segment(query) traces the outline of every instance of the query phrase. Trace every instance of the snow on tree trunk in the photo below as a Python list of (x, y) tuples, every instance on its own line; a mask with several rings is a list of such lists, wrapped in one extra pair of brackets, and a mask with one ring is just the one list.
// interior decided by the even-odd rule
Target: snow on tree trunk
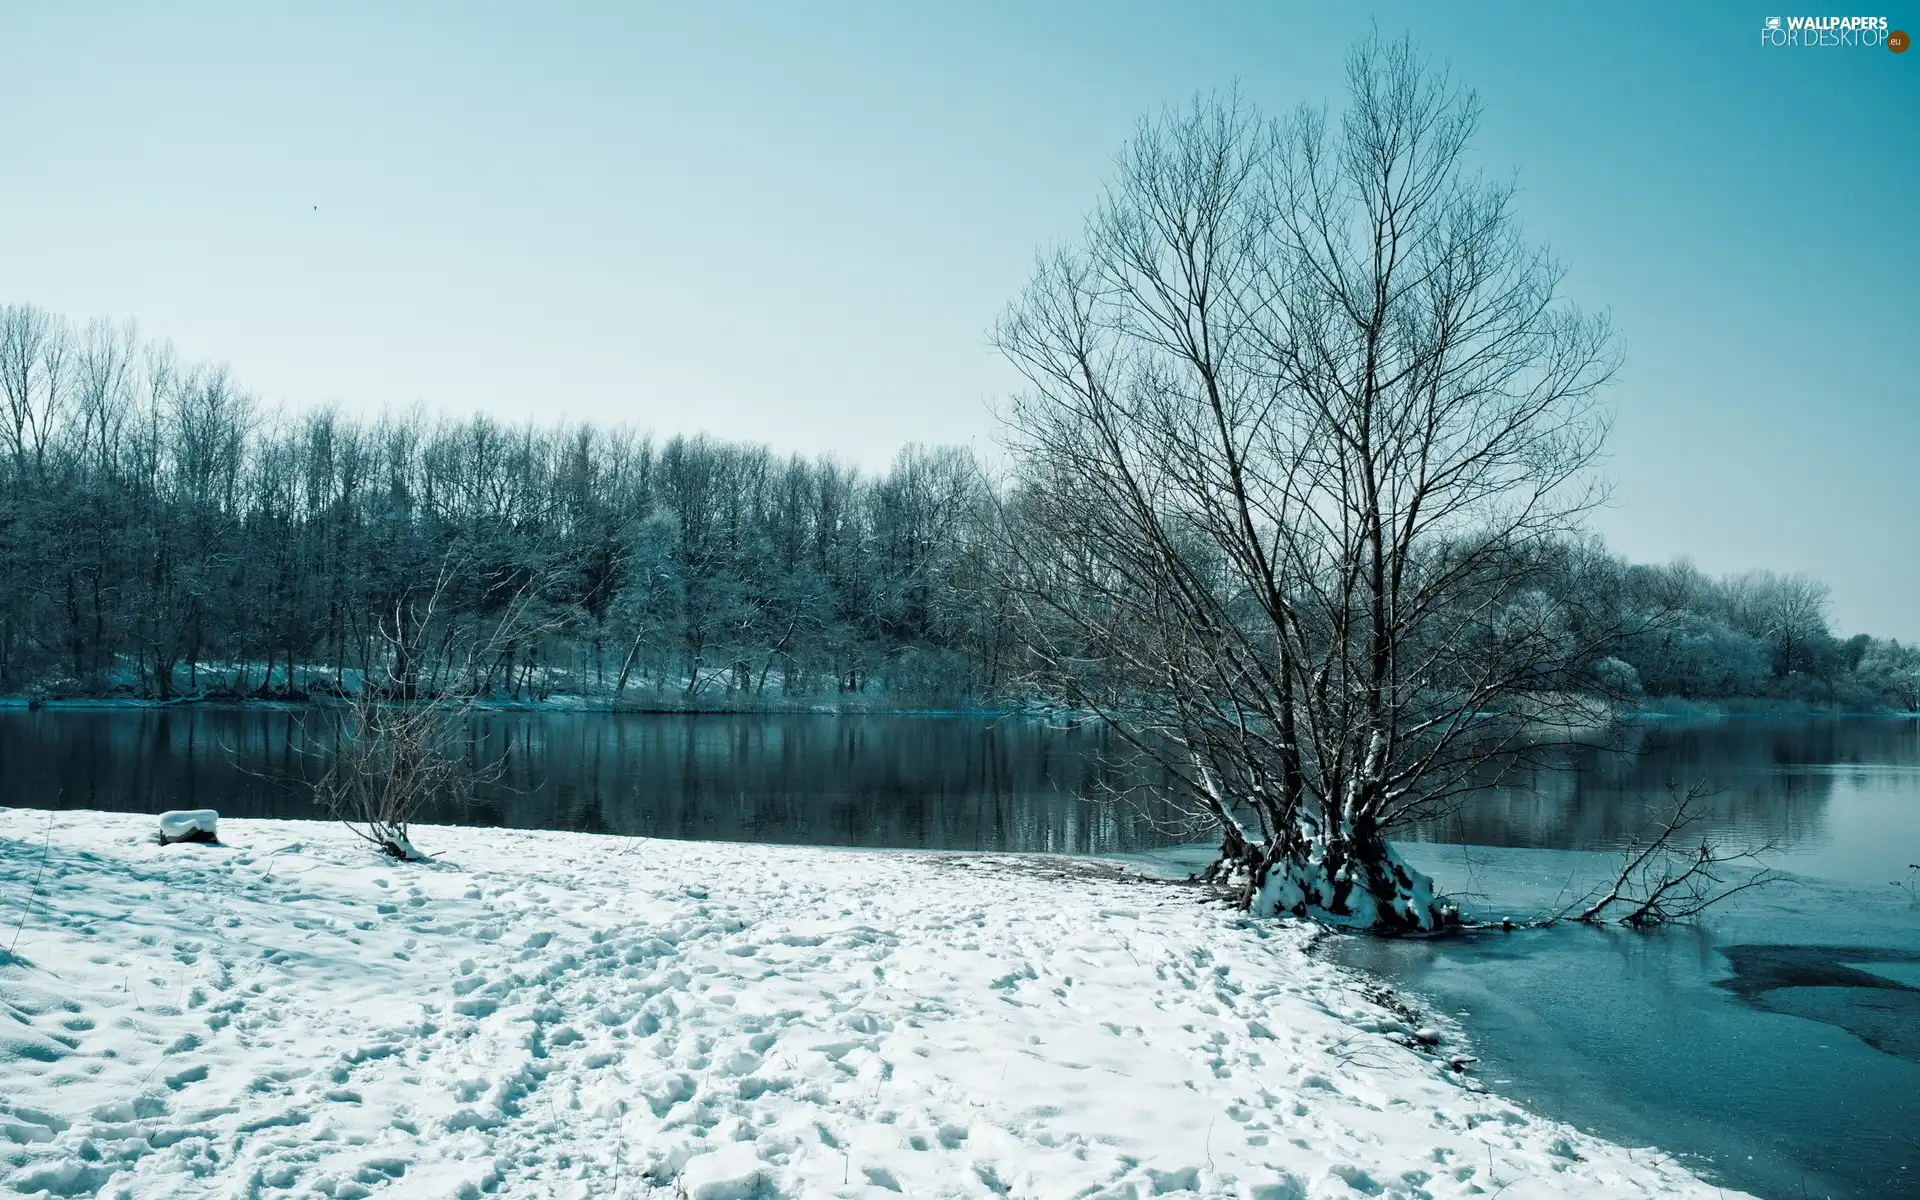
[(1432, 879), (1409, 864), (1385, 838), (1326, 837), (1304, 824), (1290, 845), (1275, 847), (1247, 841), (1233, 828), (1227, 829), (1220, 856), (1203, 877), (1233, 888), (1251, 916), (1299, 918), (1338, 928), (1387, 934), (1428, 932), (1454, 923), (1455, 909), (1437, 898)]
[(1388, 933), (1429, 931), (1450, 924), (1452, 909), (1436, 900), (1432, 879), (1412, 867), (1384, 840), (1368, 854), (1343, 853), (1340, 847), (1310, 841), (1301, 851), (1275, 857), (1257, 877), (1249, 897), (1249, 911), (1258, 916), (1290, 915), (1337, 927)]
[(410, 841), (404, 824), (374, 827), (370, 840), (375, 841), (381, 851), (394, 859), (405, 862), (427, 861), (426, 856), (416, 849)]

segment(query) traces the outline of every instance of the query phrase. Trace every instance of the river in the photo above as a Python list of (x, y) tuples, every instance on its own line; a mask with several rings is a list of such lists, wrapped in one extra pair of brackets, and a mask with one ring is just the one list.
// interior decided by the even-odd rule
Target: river
[[(477, 716), (468, 751), (474, 764), (500, 770), (468, 800), (426, 806), (419, 822), (579, 831), (658, 837), (852, 846), (1094, 854), (1146, 849), (1187, 835), (1151, 787), (1154, 773), (1127, 765), (1119, 741), (1097, 725), (1066, 728), (1030, 720), (979, 716), (685, 715), (500, 711)], [(329, 728), (324, 711), (298, 708), (192, 706), (169, 708), (0, 709), (0, 783), (9, 805), (139, 812), (205, 806), (235, 817), (315, 818), (309, 787), (328, 762)]]

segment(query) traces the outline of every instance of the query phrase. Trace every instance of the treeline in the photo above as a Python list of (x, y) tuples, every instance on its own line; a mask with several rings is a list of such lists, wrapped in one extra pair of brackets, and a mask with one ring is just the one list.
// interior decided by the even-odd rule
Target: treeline
[[(1840, 638), (1829, 627), (1829, 588), (1809, 576), (1758, 570), (1716, 579), (1684, 560), (1664, 565), (1630, 564), (1596, 543), (1554, 546), (1538, 576), (1573, 644), (1594, 646), (1587, 669), (1599, 688), (1614, 696), (1705, 700), (1770, 699), (1857, 710), (1920, 710), (1920, 647), (1861, 634)], [(1604, 638), (1586, 639), (1588, 628), (1606, 630)]]
[(345, 687), (382, 667), (380, 627), (451, 571), (437, 620), (453, 624), (497, 619), (515, 595), (533, 597), (527, 629), (507, 639), (481, 684), (490, 694), (536, 700), (557, 691), (672, 697), (677, 703), (862, 696), (929, 701), (993, 694), (1003, 683), (1001, 643), (982, 585), (986, 491), (969, 453), (910, 447), (883, 476), (698, 437), (657, 443), (625, 431), (430, 419), (416, 412), (360, 422), (333, 411), (270, 414), (219, 366), (187, 364), (126, 326), (97, 322), (78, 331), (35, 307), (0, 309), (0, 691), (46, 695), (289, 696)]
[[(908, 448), (884, 474), (698, 437), (657, 442), (623, 430), (438, 419), (415, 412), (359, 421), (333, 410), (270, 412), (217, 365), (184, 363), (125, 324), (70, 325), (37, 307), (7, 306), (0, 321), (0, 693), (37, 696), (286, 697), (352, 690), (383, 668), (381, 625), (441, 583), (438, 618), (450, 629), (532, 614), (492, 655), (477, 686), (502, 698), (534, 700), (561, 693), (679, 704), (1006, 703), (1031, 699), (995, 583), (994, 491), (968, 450)], [(1617, 693), (1696, 698), (1775, 697), (1854, 707), (1920, 708), (1920, 651), (1863, 635), (1839, 640), (1828, 628), (1825, 589), (1811, 580), (1760, 573), (1714, 580), (1686, 565), (1636, 566), (1588, 545), (1559, 547), (1540, 599), (1562, 611), (1571, 636), (1602, 612), (1629, 631), (1593, 656), (1595, 686)]]

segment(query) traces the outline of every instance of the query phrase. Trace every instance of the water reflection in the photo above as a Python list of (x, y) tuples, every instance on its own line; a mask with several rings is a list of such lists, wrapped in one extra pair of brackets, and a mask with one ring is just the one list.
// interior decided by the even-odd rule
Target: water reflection
[[(1898, 718), (1662, 723), (1635, 729), (1626, 750), (1581, 750), (1558, 767), (1511, 776), (1421, 837), (1509, 850), (1421, 845), (1410, 856), (1452, 890), (1511, 896), (1507, 911), (1531, 913), (1567, 885), (1572, 851), (1615, 849), (1631, 837), (1670, 784), (1714, 787), (1707, 833), (1782, 842), (1784, 866), (1810, 879), (1755, 893), (1707, 925), (1648, 936), (1586, 929), (1460, 941), (1336, 940), (1330, 953), (1388, 977), (1468, 1027), (1490, 1082), (1523, 1102), (1616, 1139), (1690, 1154), (1726, 1181), (1771, 1197), (1911, 1195), (1920, 1172), (1920, 1059), (1913, 1040), (1920, 1012), (1920, 907), (1892, 886), (1920, 856), (1920, 722)], [(1097, 853), (1142, 850), (1191, 836), (1101, 730), (969, 717), (683, 716), (489, 714), (474, 727), (475, 761), (505, 760), (505, 777), (469, 801), (425, 814), (445, 822), (837, 845)], [(245, 709), (0, 712), (0, 803), (139, 811), (207, 805), (234, 816), (313, 816), (307, 782), (325, 767), (324, 739), (309, 736), (306, 713)], [(1145, 784), (1129, 804), (1086, 800)]]
[(1517, 768), (1454, 813), (1412, 830), (1412, 841), (1575, 850), (1617, 850), (1642, 831), (1651, 815), (1669, 805), (1671, 790), (1700, 783), (1710, 788), (1702, 830), (1713, 837), (1775, 843), (1788, 852), (1795, 870), (1882, 882), (1920, 846), (1920, 720), (1897, 718), (1734, 719), (1693, 722), (1651, 722), (1633, 727), (1615, 745), (1569, 751), (1551, 765)]
[[(469, 752), (476, 763), (502, 762), (505, 772), (468, 799), (431, 806), (420, 818), (427, 822), (576, 830), (652, 836), (854, 846), (1099, 853), (1145, 850), (1186, 836), (1147, 772), (1126, 764), (1112, 738), (1096, 727), (1069, 729), (1028, 720), (955, 717), (711, 716), (489, 713), (475, 720)], [(6, 804), (133, 811), (207, 806), (236, 817), (313, 817), (310, 788), (328, 763), (326, 722), (305, 710), (191, 709), (9, 711), (0, 713), (0, 773)]]
[[(505, 759), (506, 776), (464, 802), (438, 805), (425, 817), (451, 823), (816, 844), (1068, 852), (1133, 852), (1192, 836), (1153, 792), (1154, 773), (1124, 762), (1120, 745), (1095, 725), (1070, 730), (1034, 721), (963, 716), (712, 716), (492, 713), (477, 720), (471, 752), (476, 762)], [(1714, 789), (1705, 830), (1714, 836), (1778, 842), (1790, 851), (1793, 870), (1883, 884), (1898, 878), (1920, 849), (1920, 721), (1851, 719), (1651, 722), (1631, 730), (1619, 747), (1574, 751), (1552, 766), (1515, 771), (1450, 816), (1411, 831), (1416, 840), (1550, 849), (1616, 849), (1635, 836), (1672, 787), (1704, 782)], [(326, 763), (325, 722), (308, 710), (190, 709), (0, 711), (0, 803), (139, 811), (207, 805), (236, 816), (312, 817), (307, 791)], [(1088, 803), (1118, 791), (1125, 803)]]

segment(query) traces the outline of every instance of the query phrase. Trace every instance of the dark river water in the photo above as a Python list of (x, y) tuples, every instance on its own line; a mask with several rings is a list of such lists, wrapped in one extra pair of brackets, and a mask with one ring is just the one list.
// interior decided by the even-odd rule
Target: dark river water
[[(1705, 832), (1716, 838), (1777, 844), (1768, 861), (1791, 876), (1687, 927), (1646, 934), (1576, 928), (1420, 942), (1335, 938), (1326, 953), (1385, 978), (1455, 1026), (1493, 1089), (1610, 1139), (1679, 1155), (1716, 1181), (1770, 1198), (1920, 1196), (1920, 874), (1906, 865), (1920, 862), (1920, 721), (1892, 717), (1653, 722), (1628, 739), (1627, 752), (1587, 751), (1484, 792), (1458, 814), (1415, 831), (1407, 855), (1480, 915), (1529, 917), (1603, 874), (1671, 787), (1703, 782), (1714, 790)], [(470, 753), (505, 770), (471, 799), (425, 812), (422, 821), (787, 843), (1109, 854), (1149, 851), (1194, 839), (1115, 740), (1100, 730), (976, 716), (678, 716), (507, 712), (480, 718)], [(305, 788), (326, 763), (320, 719), (300, 710), (191, 708), (0, 710), (0, 804), (140, 811), (209, 806), (231, 816), (316, 817)]]
[[(1150, 787), (1152, 774), (1131, 768), (1115, 738), (1095, 725), (1071, 729), (1030, 720), (959, 716), (561, 714), (512, 711), (478, 716), (469, 753), (475, 764), (500, 764), (498, 781), (481, 784), (472, 799), (429, 806), (416, 818), (423, 823), (539, 828), (661, 837), (827, 845), (1098, 854), (1145, 849), (1192, 836)], [(325, 716), (305, 709), (195, 708), (0, 710), (0, 804), (142, 812), (205, 806), (235, 817), (311, 818), (323, 815), (310, 800), (310, 782), (326, 769), (328, 740)]]

